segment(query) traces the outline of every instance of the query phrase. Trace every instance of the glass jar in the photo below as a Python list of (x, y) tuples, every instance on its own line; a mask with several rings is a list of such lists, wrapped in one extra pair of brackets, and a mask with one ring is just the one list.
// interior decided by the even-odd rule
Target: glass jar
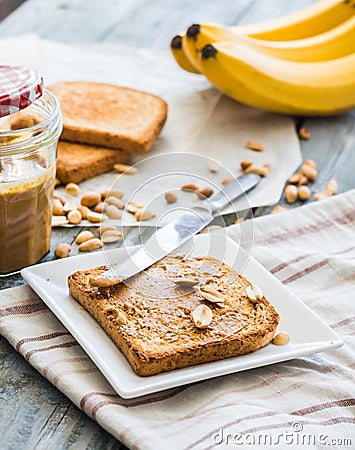
[(0, 119), (0, 274), (7, 274), (37, 262), (50, 250), (52, 208), (52, 200), (55, 176), (57, 144), (62, 127), (61, 115), (58, 102), (52, 93), (45, 90), (42, 95), (29, 106), (15, 113)]

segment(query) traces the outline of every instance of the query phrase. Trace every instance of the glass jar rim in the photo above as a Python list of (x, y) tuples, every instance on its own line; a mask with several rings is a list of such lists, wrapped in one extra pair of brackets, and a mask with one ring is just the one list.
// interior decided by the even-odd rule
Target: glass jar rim
[[(45, 89), (42, 96), (34, 102), (40, 101), (46, 95), (50, 102), (53, 108), (49, 116), (39, 123), (23, 128), (15, 130), (0, 130), (0, 139), (3, 137), (20, 136), (24, 136), (24, 139), (20, 139), (18, 142), (14, 142), (2, 145), (0, 145), (0, 156), (11, 155), (17, 153), (26, 153), (37, 149), (39, 144), (49, 144), (53, 141), (58, 138), (61, 132), (61, 114), (59, 102), (53, 94), (49, 90)], [(53, 126), (54, 121), (54, 129), (47, 133), (40, 133), (36, 134), (36, 132), (42, 129), (49, 129), (51, 125)], [(28, 134), (29, 138), (26, 138), (26, 134)]]

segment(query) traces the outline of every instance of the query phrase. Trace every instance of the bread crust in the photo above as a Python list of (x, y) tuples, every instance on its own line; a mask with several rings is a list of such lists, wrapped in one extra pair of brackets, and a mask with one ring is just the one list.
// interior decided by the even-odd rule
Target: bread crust
[[(68, 276), (69, 292), (93, 317), (107, 333), (126, 357), (135, 372), (141, 376), (148, 376), (167, 371), (253, 352), (268, 344), (274, 336), (279, 320), (279, 314), (264, 296), (256, 304), (249, 300), (246, 294), (246, 288), (251, 284), (242, 275), (238, 274), (227, 265), (214, 258), (192, 258), (184, 259), (179, 256), (168, 256), (145, 271), (132, 278), (127, 286), (123, 283), (114, 287), (101, 289), (94, 287), (90, 284), (90, 278), (101, 274), (106, 270), (105, 266), (85, 271), (80, 271)], [(211, 284), (221, 292), (225, 300), (222, 305), (207, 302), (196, 289), (179, 288), (170, 280), (192, 272), (197, 272), (201, 282)], [(193, 322), (191, 312), (201, 304), (207, 304), (213, 312), (213, 320), (207, 329), (198, 329)]]
[(90, 82), (60, 82), (47, 88), (58, 98), (61, 107), (63, 118), (63, 131), (61, 136), (63, 140), (112, 148), (122, 149), (131, 152), (148, 152), (163, 128), (167, 117), (167, 104), (163, 99), (155, 95), (141, 91), (109, 84)]
[(91, 178), (95, 176), (109, 171), (113, 169), (113, 165), (117, 163), (125, 163), (129, 161), (131, 157), (131, 153), (125, 150), (109, 149), (102, 147), (80, 144), (63, 141), (59, 141), (58, 145), (56, 169), (56, 177), (64, 184), (71, 182), (77, 183)]

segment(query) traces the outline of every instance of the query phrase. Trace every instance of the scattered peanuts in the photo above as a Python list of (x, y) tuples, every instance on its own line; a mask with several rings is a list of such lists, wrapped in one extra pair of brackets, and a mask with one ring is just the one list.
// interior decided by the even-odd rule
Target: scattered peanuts
[(168, 204), (172, 204), (177, 202), (178, 198), (177, 195), (171, 192), (166, 192), (164, 195), (165, 199)]
[(285, 191), (285, 196), (287, 203), (291, 204), (296, 202), (296, 201), (298, 197), (298, 189), (295, 185), (289, 184), (291, 185), (286, 186)]
[(259, 175), (263, 177), (267, 176), (270, 171), (270, 167), (267, 165), (260, 166), (256, 166), (250, 165), (243, 171), (247, 174), (250, 173), (254, 173)]
[(135, 201), (132, 200), (128, 202), (126, 206), (126, 209), (129, 213), (134, 214), (140, 209), (141, 209), (145, 206)]
[(69, 244), (65, 243), (61, 243), (55, 248), (54, 252), (55, 256), (60, 259), (68, 257), (69, 254), (71, 250), (71, 246)]
[(103, 244), (102, 244), (101, 240), (97, 238), (93, 238), (93, 239), (88, 240), (80, 244), (78, 248), (80, 252), (88, 252), (101, 248)]
[(291, 184), (298, 184), (300, 180), (300, 179), (303, 175), (299, 172), (298, 172), (294, 174), (288, 179), (288, 182)]
[(235, 178), (231, 175), (223, 179), (222, 184), (223, 186), (224, 184), (224, 186), (229, 184), (229, 183)]
[(116, 206), (116, 207), (120, 209), (124, 209), (124, 204), (119, 198), (110, 195), (105, 198), (105, 203), (111, 204)]
[(287, 211), (287, 208), (285, 208), (279, 205), (276, 205), (273, 209), (271, 213), (274, 214), (283, 212)]
[(72, 201), (66, 201), (63, 206), (64, 213), (66, 213), (66, 214), (72, 210), (77, 209), (75, 203)]
[(206, 188), (199, 189), (196, 191), (195, 191), (198, 197), (198, 198), (203, 199), (209, 198), (213, 193), (214, 192), (212, 188), (208, 187), (204, 187)]
[(324, 192), (330, 194), (328, 195), (332, 196), (336, 194), (337, 194), (338, 190), (338, 184), (336, 180), (334, 179), (332, 179), (327, 182), (325, 187)]
[(199, 188), (196, 184), (192, 183), (186, 183), (188, 184), (184, 184), (181, 188), (182, 191), (197, 191)]
[(101, 233), (101, 241), (104, 243), (111, 243), (116, 242), (123, 239), (123, 233), (118, 230), (107, 230)]
[(144, 221), (149, 220), (155, 217), (155, 214), (154, 214), (150, 211), (146, 209), (140, 208), (142, 209), (138, 209), (135, 214), (135, 219), (138, 221)]
[(52, 211), (53, 215), (57, 216), (61, 216), (63, 214), (64, 210), (63, 204), (62, 204), (60, 200), (55, 198), (53, 201), (52, 207)]
[(240, 166), (243, 171), (249, 167), (253, 165), (252, 161), (248, 160), (243, 160), (240, 162)]
[(91, 208), (95, 206), (101, 201), (101, 197), (100, 193), (94, 192), (89, 192), (82, 196), (80, 201), (81, 205), (86, 206), (89, 208)]
[(71, 195), (76, 196), (80, 193), (80, 188), (77, 184), (73, 183), (68, 183), (67, 185), (66, 183), (65, 190), (66, 192)]
[(212, 286), (208, 285), (204, 285), (200, 287), (200, 291), (199, 292), (202, 297), (208, 301), (212, 303), (222, 303), (224, 302), (224, 298), (222, 294), (216, 289)]
[(308, 200), (311, 196), (311, 191), (308, 186), (304, 185), (302, 185), (298, 187), (298, 198), (303, 201)]
[(336, 180), (334, 179), (330, 179), (326, 184), (324, 191), (315, 194), (314, 196), (314, 200), (319, 201), (319, 200), (323, 200), (330, 197), (334, 195), (338, 192), (338, 185)]
[(117, 172), (122, 173), (129, 174), (133, 174), (137, 173), (138, 169), (136, 167), (120, 163), (116, 164), (113, 167)]
[(87, 230), (83, 230), (85, 231), (80, 232), (77, 236), (75, 240), (76, 243), (79, 244), (80, 244), (94, 238), (94, 234), (91, 232)]
[(88, 220), (93, 223), (100, 223), (100, 222), (105, 219), (103, 218), (101, 213), (93, 212), (95, 211), (90, 211), (87, 215), (87, 220)]
[(281, 346), (286, 344), (289, 342), (290, 338), (290, 336), (285, 332), (278, 332), (280, 333), (276, 334), (272, 340), (272, 343), (275, 345)]
[(317, 179), (318, 173), (317, 168), (313, 163), (315, 162), (309, 159), (302, 164), (301, 169), (300, 169), (302, 174), (307, 177), (309, 181), (314, 181)]
[(101, 191), (100, 194), (103, 200), (105, 200), (107, 196), (113, 197), (117, 197), (115, 198), (121, 199), (124, 195), (122, 192), (113, 190), (103, 190), (105, 191)]
[(254, 141), (250, 141), (249, 139), (246, 143), (246, 148), (256, 151), (258, 151), (260, 152), (264, 150), (264, 145), (262, 145), (261, 143)]
[(301, 139), (309, 139), (311, 135), (310, 131), (305, 127), (301, 127), (299, 130), (298, 134)]
[(87, 206), (81, 205), (76, 208), (79, 210), (81, 214), (83, 219), (87, 219), (87, 216), (91, 211)]
[(75, 225), (80, 223), (82, 219), (82, 216), (79, 210), (78, 209), (74, 209), (74, 210), (69, 211), (67, 215), (68, 222)]
[(221, 166), (219, 161), (215, 159), (211, 158), (213, 159), (210, 159), (208, 165), (209, 171), (213, 173), (217, 173), (220, 169)]
[(121, 219), (122, 217), (120, 210), (115, 205), (111, 204), (110, 204), (106, 206), (105, 212), (107, 216), (111, 219)]

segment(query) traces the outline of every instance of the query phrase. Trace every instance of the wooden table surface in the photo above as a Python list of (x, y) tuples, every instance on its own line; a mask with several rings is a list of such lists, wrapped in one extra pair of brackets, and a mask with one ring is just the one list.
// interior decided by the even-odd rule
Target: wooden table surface
[[(285, 14), (315, 2), (311, 0), (275, 0), (266, 2), (262, 0), (150, 0), (99, 0), (27, 0), (0, 23), (0, 38), (32, 32), (49, 39), (70, 43), (113, 42), (132, 46), (168, 49), (171, 38), (181, 30), (195, 22), (213, 22), (225, 24), (252, 23)], [(0, 344), (0, 411), (1, 449), (113, 449), (125, 447), (84, 414), (44, 378), (35, 371), (9, 344), (5, 339), (1, 337)], [(355, 187), (353, 172), (355, 167), (355, 113), (349, 113), (338, 117), (297, 119), (297, 126), (304, 125), (311, 131), (311, 139), (301, 141), (303, 159), (316, 159), (319, 169), (319, 176), (314, 186), (314, 191), (321, 190), (328, 179), (335, 178), (339, 185), (339, 193)], [(52, 239), (52, 249), (46, 260), (53, 259), (53, 250), (59, 241), (72, 242), (80, 229), (54, 231)], [(0, 289), (24, 283), (19, 274), (10, 277), (0, 278)], [(255, 216), (270, 213), (271, 207), (256, 209)], [(131, 234), (130, 239), (134, 243), (135, 236)], [(282, 198), (280, 204), (285, 204)]]

